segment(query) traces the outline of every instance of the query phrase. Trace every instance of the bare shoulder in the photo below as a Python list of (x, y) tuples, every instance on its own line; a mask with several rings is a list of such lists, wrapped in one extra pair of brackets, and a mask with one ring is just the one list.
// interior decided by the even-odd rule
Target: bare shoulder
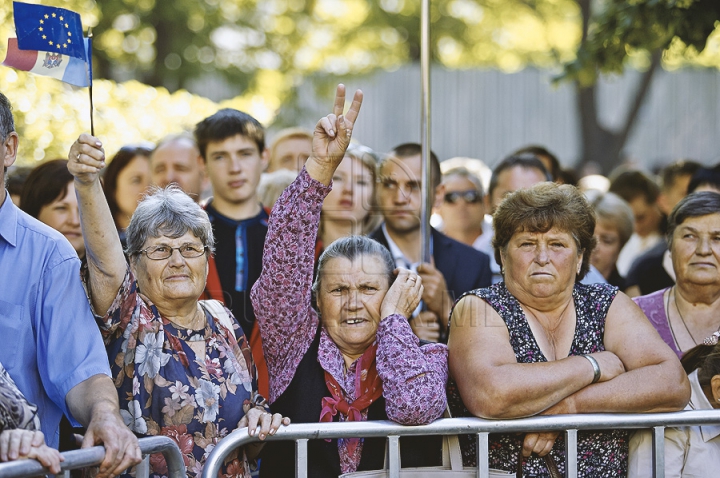
[(451, 317), (451, 329), (461, 329), (465, 330), (488, 327), (500, 327), (505, 328), (505, 324), (503, 320), (495, 310), (486, 301), (479, 297), (474, 295), (467, 295), (460, 299), (454, 308)]
[(611, 305), (606, 318), (605, 328), (604, 343), (606, 350), (613, 352), (622, 360), (627, 370), (631, 370), (642, 366), (649, 365), (673, 358), (675, 354), (663, 340), (637, 304), (624, 293), (619, 292)]

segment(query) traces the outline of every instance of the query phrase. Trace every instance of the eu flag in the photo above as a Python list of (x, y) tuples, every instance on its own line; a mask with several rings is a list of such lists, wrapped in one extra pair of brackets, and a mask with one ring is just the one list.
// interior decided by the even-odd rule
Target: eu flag
[(41, 5), (18, 2), (13, 2), (14, 10), (14, 18), (17, 35), (18, 48), (22, 50), (33, 50), (56, 53), (73, 57), (87, 61), (86, 52), (83, 42), (83, 34), (81, 18), (79, 14), (66, 9)]

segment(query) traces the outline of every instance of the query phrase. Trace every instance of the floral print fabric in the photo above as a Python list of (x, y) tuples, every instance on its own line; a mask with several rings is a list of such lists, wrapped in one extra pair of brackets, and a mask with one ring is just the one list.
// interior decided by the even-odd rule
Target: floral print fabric
[[(275, 204), (270, 218), (263, 259), (263, 272), (250, 293), (263, 340), (263, 348), (270, 376), (270, 403), (278, 399), (294, 378), (298, 366), (315, 338), (320, 318), (311, 305), (311, 299), (316, 240), (322, 203), (330, 188), (311, 178), (304, 168), (295, 180), (284, 192)], [(376, 334), (377, 348), (376, 367), (383, 384), (383, 394), (388, 418), (399, 423), (410, 425), (426, 424), (441, 416), (446, 407), (445, 387), (447, 379), (447, 347), (443, 344), (429, 344), (420, 346), (405, 317), (395, 314), (381, 319)], [(348, 402), (355, 401), (356, 360), (346, 371), (343, 355), (323, 327), (322, 327), (317, 360), (322, 368), (336, 380)], [(355, 455), (350, 455), (342, 440), (337, 440), (342, 473), (354, 471), (358, 466), (361, 456), (362, 442), (357, 446)], [(367, 412), (362, 412), (362, 420), (367, 420)]]
[(0, 364), (0, 432), (12, 429), (40, 430), (40, 422), (37, 412), (37, 406), (29, 402), (20, 391), (11, 377), (2, 364)]
[[(264, 405), (264, 399), (257, 394), (255, 371), (249, 347), (237, 324), (234, 332), (228, 330), (205, 309), (206, 325), (202, 330), (190, 330), (177, 327), (161, 317), (151, 301), (140, 293), (132, 273), (128, 270), (122, 286), (106, 315), (97, 319), (107, 348), (113, 376), (120, 400), (120, 412), (127, 426), (140, 435), (165, 435), (176, 441), (182, 453), (189, 477), (200, 476), (205, 461), (217, 442), (236, 428), (246, 409), (257, 404)], [(231, 455), (221, 475), (227, 477), (249, 477), (249, 465), (243, 455)], [(167, 466), (161, 454), (151, 456), (151, 476), (159, 477), (167, 475)]]
[[(585, 285), (577, 283), (572, 291), (576, 312), (576, 325), (575, 334), (569, 355), (584, 355), (604, 350), (603, 339), (606, 314), (617, 292), (617, 288), (606, 284)], [(582, 431), (578, 433), (578, 477), (625, 477), (627, 473), (628, 455), (628, 433), (624, 430), (607, 431)], [(507, 326), (512, 346), (518, 363), (547, 362), (536, 341), (518, 300), (506, 288), (502, 282), (489, 287), (468, 292), (486, 301), (500, 316)], [(519, 452), (522, 447), (524, 434), (490, 434), (490, 467), (515, 472)], [(525, 462), (523, 477), (550, 477), (543, 459), (534, 455)], [(454, 416), (472, 416), (463, 405), (453, 381), (448, 388), (449, 404)], [(464, 437), (461, 441), (465, 466), (474, 466), (476, 457), (475, 437)], [(560, 433), (551, 452), (560, 472), (564, 474), (565, 458), (564, 436)]]

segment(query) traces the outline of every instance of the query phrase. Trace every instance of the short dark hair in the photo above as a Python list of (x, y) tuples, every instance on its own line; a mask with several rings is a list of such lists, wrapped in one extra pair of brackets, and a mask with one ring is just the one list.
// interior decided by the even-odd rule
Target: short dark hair
[(225, 108), (199, 122), (196, 126), (194, 132), (195, 139), (200, 153), (205, 161), (208, 143), (215, 141), (222, 141), (228, 138), (238, 135), (244, 136), (256, 143), (260, 154), (265, 150), (265, 132), (263, 126), (252, 116), (244, 112), (235, 109)]
[(104, 172), (103, 179), (103, 191), (117, 228), (118, 225), (116, 217), (120, 212), (117, 200), (117, 180), (120, 173), (131, 163), (133, 159), (139, 156), (146, 157), (149, 161), (152, 150), (144, 146), (123, 146), (115, 155), (111, 160)]
[(511, 155), (503, 159), (494, 168), (491, 177), (488, 189), (488, 195), (491, 196), (493, 192), (497, 187), (499, 180), (499, 175), (504, 171), (517, 167), (521, 167), (527, 169), (538, 169), (547, 181), (553, 181), (552, 177), (543, 164), (533, 153), (521, 153)]
[[(0, 142), (4, 143), (10, 134), (15, 131), (14, 119), (12, 113), (12, 106), (8, 98), (0, 91)], [(6, 165), (4, 168), (4, 173), (8, 172)]]
[(10, 195), (14, 195), (21, 196), (25, 182), (33, 168), (29, 166), (16, 166), (16, 167), (9, 169), (6, 179), (7, 185), (7, 189)]
[(611, 179), (611, 183), (609, 188), (609, 192), (613, 192), (622, 198), (629, 203), (641, 196), (648, 204), (653, 204), (657, 201), (660, 191), (659, 187), (655, 180), (639, 170), (631, 170), (622, 172)]
[(547, 149), (545, 147), (538, 145), (529, 145), (515, 151), (512, 155), (521, 155), (525, 153), (533, 154), (537, 157), (546, 157), (550, 161), (551, 167), (550, 171), (548, 171), (551, 175), (553, 180), (558, 180), (562, 174), (562, 169), (559, 161), (557, 157)]
[(675, 229), (683, 223), (687, 219), (693, 217), (697, 217), (720, 213), (720, 194), (712, 191), (701, 191), (689, 194), (680, 200), (668, 217), (667, 236), (668, 248), (672, 248), (672, 240)]
[(597, 243), (594, 234), (596, 220), (594, 210), (585, 197), (576, 187), (569, 185), (561, 185), (551, 182), (541, 182), (529, 188), (523, 188), (508, 195), (498, 207), (493, 217), (493, 228), (495, 232), (492, 242), (497, 263), (502, 266), (501, 251), (506, 249), (513, 235), (517, 232), (546, 232), (555, 227), (570, 234), (576, 242), (578, 251), (582, 251), (583, 259), (580, 272), (575, 281), (581, 280), (589, 270), (591, 253)]
[(680, 177), (685, 176), (692, 176), (702, 167), (700, 163), (690, 160), (681, 160), (672, 163), (666, 166), (661, 170), (660, 175), (661, 182), (660, 185), (660, 189), (665, 192), (672, 188)]
[(701, 186), (709, 186), (720, 191), (720, 163), (710, 168), (699, 168), (693, 175), (688, 185), (688, 194), (693, 192)]
[[(399, 159), (422, 155), (422, 146), (418, 143), (403, 143), (393, 148), (390, 154), (391, 156)], [(442, 176), (439, 160), (436, 154), (431, 149), (430, 154), (431, 176), (431, 183), (433, 188), (437, 188), (440, 184)], [(385, 158), (379, 165), (381, 170), (385, 162), (389, 158)]]
[(20, 208), (25, 212), (34, 218), (38, 218), (40, 212), (43, 207), (57, 200), (64, 199), (68, 193), (68, 186), (74, 179), (72, 175), (67, 168), (67, 160), (63, 159), (54, 159), (46, 162), (34, 168), (28, 176), (23, 189), (20, 202)]

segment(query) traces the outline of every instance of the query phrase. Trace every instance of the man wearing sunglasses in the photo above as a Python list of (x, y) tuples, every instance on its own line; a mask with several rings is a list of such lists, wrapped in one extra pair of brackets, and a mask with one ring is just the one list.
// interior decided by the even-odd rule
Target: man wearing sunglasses
[(443, 175), (442, 182), (444, 193), (437, 207), (437, 213), (442, 219), (442, 232), (453, 239), (479, 250), (484, 250), (481, 246), (485, 243), (489, 244), (492, 237), (492, 226), (491, 221), (485, 221), (484, 189), (479, 178), (464, 167), (457, 167), (448, 171)]
[[(410, 326), (421, 339), (438, 341), (445, 336), (449, 315), (454, 300), (466, 291), (490, 285), (491, 275), (488, 256), (433, 229), (431, 233), (431, 247), (433, 263), (426, 263), (421, 261), (421, 231), (420, 224), (422, 195), (421, 190), (422, 167), (421, 146), (415, 142), (397, 146), (379, 166), (377, 195), (378, 203), (384, 218), (384, 224), (369, 236), (389, 249), (397, 266), (415, 271), (421, 276), (424, 289), (422, 310), (415, 313)], [(442, 195), (441, 176), (438, 157), (431, 153), (431, 171), (432, 185), (438, 195)]]

